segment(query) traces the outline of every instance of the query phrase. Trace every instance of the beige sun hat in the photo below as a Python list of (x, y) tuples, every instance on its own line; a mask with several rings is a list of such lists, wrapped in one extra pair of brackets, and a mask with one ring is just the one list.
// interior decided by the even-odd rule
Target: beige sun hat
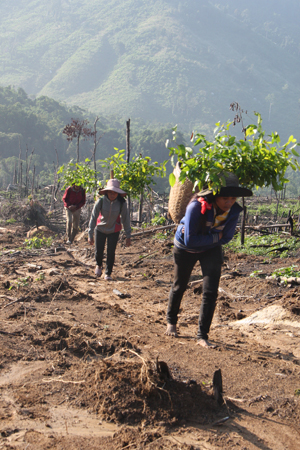
[(116, 192), (122, 196), (124, 197), (128, 194), (126, 192), (121, 189), (120, 188), (120, 182), (118, 179), (114, 178), (108, 180), (106, 187), (100, 190), (99, 191), (99, 195), (104, 194), (108, 191), (111, 191)]

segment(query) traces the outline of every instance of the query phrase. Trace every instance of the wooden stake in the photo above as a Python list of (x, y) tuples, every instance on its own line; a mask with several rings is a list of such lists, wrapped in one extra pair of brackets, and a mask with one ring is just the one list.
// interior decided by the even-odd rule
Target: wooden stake
[(245, 230), (246, 214), (246, 210), (245, 201), (244, 197), (242, 197), (243, 211), (242, 221), (241, 228), (241, 246), (244, 246), (245, 234)]

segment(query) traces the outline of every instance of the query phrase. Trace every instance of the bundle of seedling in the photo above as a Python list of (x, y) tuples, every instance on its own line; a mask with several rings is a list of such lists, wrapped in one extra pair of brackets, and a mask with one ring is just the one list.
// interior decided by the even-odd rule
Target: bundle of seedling
[[(224, 184), (224, 178), (221, 174), (225, 172), (232, 172), (238, 176), (241, 186), (252, 189), (270, 186), (276, 191), (282, 190), (285, 184), (290, 180), (284, 177), (288, 166), (297, 171), (300, 167), (297, 159), (299, 155), (295, 149), (299, 144), (292, 135), (285, 144), (281, 144), (280, 137), (276, 131), (267, 137), (262, 127), (262, 120), (259, 113), (254, 113), (257, 117), (257, 125), (252, 124), (243, 129), (244, 133), (244, 139), (239, 139), (229, 133), (232, 122), (224, 124), (217, 123), (214, 132), (214, 139), (209, 141), (204, 134), (191, 135), (194, 142), (194, 147), (199, 147), (196, 153), (192, 148), (181, 145), (169, 148), (172, 163), (176, 157), (180, 163), (181, 172), (178, 180), (183, 182), (187, 179), (193, 182), (194, 190), (197, 186), (201, 190), (205, 185), (216, 193)], [(170, 174), (169, 180), (172, 187), (176, 180), (174, 174)]]
[[(193, 191), (206, 187), (217, 193), (225, 184), (224, 173), (229, 172), (236, 174), (239, 179), (240, 186), (255, 189), (271, 186), (275, 192), (282, 190), (289, 180), (285, 176), (287, 169), (298, 170), (300, 166), (298, 160), (299, 155), (295, 149), (299, 145), (294, 137), (290, 136), (287, 142), (282, 145), (278, 132), (273, 132), (267, 137), (262, 127), (262, 119), (260, 113), (255, 113), (257, 120), (257, 124), (251, 124), (242, 128), (244, 137), (240, 139), (230, 133), (230, 128), (235, 125), (236, 121), (223, 124), (217, 123), (214, 132), (214, 137), (211, 141), (203, 134), (193, 134), (191, 138), (194, 143), (194, 149), (183, 145), (169, 148), (169, 154), (174, 167), (177, 160), (180, 166), (180, 172), (176, 177), (174, 173), (170, 174), (169, 179), (171, 187), (177, 182), (184, 184), (188, 179), (192, 184)], [(236, 117), (241, 118), (241, 111), (237, 104), (238, 113)], [(176, 136), (176, 126), (173, 130), (175, 140)]]

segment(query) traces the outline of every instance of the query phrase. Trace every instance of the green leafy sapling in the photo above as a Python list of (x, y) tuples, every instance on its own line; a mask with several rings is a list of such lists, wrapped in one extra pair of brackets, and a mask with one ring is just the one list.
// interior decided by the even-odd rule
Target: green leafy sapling
[[(296, 148), (299, 144), (292, 135), (285, 144), (281, 144), (280, 137), (277, 132), (273, 132), (270, 136), (266, 137), (262, 125), (262, 119), (260, 113), (255, 113), (257, 120), (257, 125), (249, 125), (243, 128), (245, 139), (238, 139), (229, 133), (230, 127), (234, 123), (229, 121), (225, 124), (217, 123), (214, 132), (214, 139), (210, 140), (203, 134), (195, 134), (194, 147), (199, 147), (197, 152), (191, 148), (183, 145), (169, 148), (169, 154), (172, 160), (176, 156), (180, 163), (181, 171), (179, 181), (183, 182), (187, 178), (194, 183), (194, 189), (197, 185), (201, 189), (206, 186), (216, 192), (224, 185), (225, 179), (220, 174), (226, 172), (234, 172), (238, 177), (241, 185), (251, 189), (270, 186), (276, 191), (282, 190), (285, 184), (289, 181), (285, 176), (286, 171), (289, 167), (293, 170), (299, 170), (300, 166), (298, 160), (299, 155)], [(173, 173), (169, 178), (170, 186), (174, 185), (176, 180)]]
[(98, 185), (97, 178), (97, 172), (92, 168), (90, 164), (91, 160), (87, 158), (84, 163), (75, 163), (73, 159), (67, 164), (60, 167), (57, 172), (60, 176), (59, 181), (63, 182), (62, 190), (66, 189), (66, 187), (74, 185), (81, 186), (85, 189), (87, 193), (91, 193), (97, 190)]
[(154, 177), (164, 177), (166, 172), (165, 166), (167, 161), (159, 165), (157, 162), (152, 162), (151, 157), (134, 156), (131, 161), (127, 162), (125, 158), (125, 150), (119, 150), (115, 148), (116, 153), (113, 155), (101, 161), (101, 166), (108, 171), (113, 170), (115, 178), (119, 179), (121, 187), (125, 191), (133, 198), (137, 198), (148, 189), (149, 190), (151, 185), (155, 184)]

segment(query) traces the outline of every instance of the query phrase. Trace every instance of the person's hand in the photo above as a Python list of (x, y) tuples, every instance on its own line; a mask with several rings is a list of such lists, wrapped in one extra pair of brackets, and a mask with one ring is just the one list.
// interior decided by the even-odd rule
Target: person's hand
[(219, 234), (219, 240), (221, 240), (223, 236), (223, 232), (221, 231)]
[(94, 239), (92, 239), (88, 238), (88, 242), (91, 246), (92, 245), (94, 244)]
[(76, 210), (76, 206), (74, 205), (70, 205), (68, 209), (72, 212)]
[(131, 239), (130, 238), (126, 238), (126, 242), (125, 243), (126, 247), (130, 247), (131, 245)]

